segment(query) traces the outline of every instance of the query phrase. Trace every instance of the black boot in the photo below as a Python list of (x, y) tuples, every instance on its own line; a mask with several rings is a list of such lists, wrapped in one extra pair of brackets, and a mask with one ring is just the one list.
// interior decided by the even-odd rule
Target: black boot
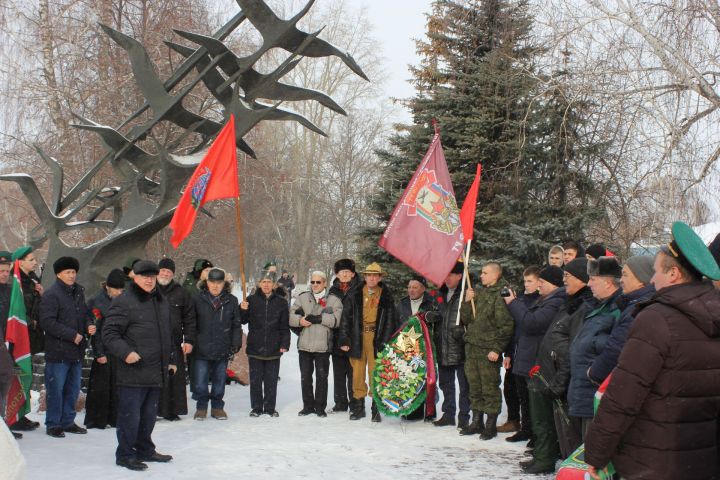
[(433, 422), (434, 425), (439, 427), (446, 426), (454, 426), (455, 424), (455, 419), (447, 414), (443, 414), (441, 418)]
[(375, 423), (377, 423), (381, 422), (381, 416), (379, 411), (374, 400), (373, 400), (371, 404), (371, 421)]
[(497, 425), (496, 425), (498, 414), (488, 414), (484, 430), (481, 435), (481, 440), (488, 440), (497, 436)]
[(351, 403), (351, 410), (349, 418), (351, 420), (358, 420), (366, 416), (365, 407), (365, 402), (364, 398), (362, 399), (353, 399)]
[(461, 428), (459, 434), (462, 435), (471, 435), (478, 434), (483, 432), (483, 419), (484, 415), (483, 412), (473, 410), (473, 416), (472, 421), (468, 426)]

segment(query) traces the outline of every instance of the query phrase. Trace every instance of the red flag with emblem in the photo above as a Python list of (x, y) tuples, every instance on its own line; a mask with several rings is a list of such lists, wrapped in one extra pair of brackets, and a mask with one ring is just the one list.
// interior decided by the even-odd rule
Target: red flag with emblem
[(460, 216), (441, 143), (439, 131), (437, 129), (430, 146), (391, 215), (386, 229), (379, 242), (381, 247), (421, 275), (437, 285), (442, 284), (460, 255), (464, 245)]
[(170, 241), (175, 249), (191, 232), (199, 209), (207, 202), (226, 198), (237, 198), (239, 194), (239, 188), (236, 145), (235, 140), (234, 115), (231, 115), (228, 122), (218, 135), (188, 182), (180, 201), (177, 206), (170, 224), (173, 234)]

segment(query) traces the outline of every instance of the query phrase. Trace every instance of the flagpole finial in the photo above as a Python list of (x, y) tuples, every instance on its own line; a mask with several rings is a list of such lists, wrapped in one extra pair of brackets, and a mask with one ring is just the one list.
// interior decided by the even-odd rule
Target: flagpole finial
[(439, 135), (440, 133), (439, 125), (437, 119), (433, 117), (432, 120), (432, 124), (436, 135)]

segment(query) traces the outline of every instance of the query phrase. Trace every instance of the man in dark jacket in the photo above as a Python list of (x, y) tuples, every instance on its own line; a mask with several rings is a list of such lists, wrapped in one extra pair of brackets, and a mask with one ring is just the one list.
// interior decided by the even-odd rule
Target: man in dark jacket
[(582, 427), (580, 434), (583, 439), (588, 426), (592, 420), (594, 396), (599, 385), (596, 379), (592, 379), (587, 375), (593, 362), (603, 351), (608, 339), (618, 324), (621, 313), (616, 304), (617, 297), (622, 293), (619, 282), (622, 270), (615, 257), (602, 256), (595, 260), (589, 259), (588, 264), (589, 286), (598, 304), (585, 317), (581, 328), (570, 348), (571, 376), (568, 394), (569, 412), (571, 416), (580, 419)]
[[(372, 388), (372, 377), (377, 353), (391, 338), (397, 327), (393, 295), (387, 286), (381, 282), (384, 272), (378, 263), (370, 263), (363, 272), (365, 282), (358, 287), (353, 294), (346, 299), (343, 308), (340, 336), (341, 350), (348, 352), (353, 371), (353, 396), (350, 419), (355, 420), (365, 417), (365, 397), (369, 394), (368, 382)], [(371, 409), (373, 422), (381, 422), (380, 414), (373, 400)]]
[(720, 403), (720, 294), (708, 283), (701, 282), (703, 275), (713, 280), (720, 280), (720, 269), (699, 237), (685, 223), (675, 222), (672, 227), (673, 240), (655, 256), (653, 282), (657, 292), (649, 301), (639, 304), (628, 338), (585, 440), (585, 460), (591, 467), (592, 478), (598, 478), (596, 471), (605, 467), (611, 460), (619, 476), (629, 479), (686, 479), (701, 480), (717, 478), (717, 419)]
[[(348, 410), (349, 406), (349, 402), (352, 397), (352, 369), (347, 352), (341, 350), (339, 342), (339, 334), (340, 328), (335, 328), (333, 334), (332, 366), (333, 370), (334, 400), (335, 404), (330, 412), (344, 412)], [(334, 266), (334, 270), (336, 277), (330, 290), (329, 293), (338, 297), (344, 303), (358, 285), (355, 262), (349, 258), (344, 258), (337, 261)]]
[(40, 324), (45, 332), (45, 387), (47, 394), (47, 410), (45, 423), (48, 435), (58, 438), (64, 437), (66, 432), (80, 434), (86, 434), (87, 430), (75, 424), (75, 405), (80, 390), (82, 366), (86, 344), (85, 333), (94, 334), (96, 329), (92, 321), (92, 315), (85, 302), (84, 288), (75, 282), (79, 266), (78, 260), (72, 257), (61, 257), (52, 264), (57, 280), (44, 294), (40, 306)]
[(197, 295), (199, 292), (197, 285), (200, 280), (206, 279), (207, 272), (213, 267), (213, 263), (206, 259), (198, 259), (193, 263), (193, 268), (189, 273), (188, 271), (182, 286), (192, 295)]
[(12, 283), (10, 282), (11, 270), (11, 253), (4, 251), (0, 251), (0, 343), (4, 343), (8, 317)]
[[(426, 291), (427, 282), (422, 276), (414, 276), (408, 283), (407, 289), (408, 295), (400, 299), (396, 307), (396, 314), (399, 327), (408, 320), (412, 316), (436, 311), (435, 299)], [(405, 417), (408, 420), (418, 420), (424, 418), (426, 411), (426, 405), (423, 401), (416, 409)], [(432, 333), (432, 326), (435, 320), (439, 320), (439, 315), (435, 316), (431, 314), (430, 316), (424, 316), (424, 320), (428, 325)], [(426, 417), (424, 421), (430, 421), (434, 420), (434, 415), (431, 417)]]
[[(529, 308), (523, 303), (515, 299), (513, 293), (504, 299), (520, 333), (513, 362), (516, 379), (528, 388), (530, 370), (534, 367), (540, 343), (546, 333), (558, 311), (566, 301), (566, 295), (563, 286), (563, 270), (556, 266), (549, 266), (541, 270), (539, 284), (540, 298)], [(535, 440), (533, 454), (535, 462), (527, 467), (526, 472), (535, 474), (552, 472), (559, 452), (553, 419), (553, 401), (530, 387), (528, 393), (533, 436)], [(521, 440), (527, 440), (530, 436), (526, 436)], [(524, 432), (520, 431), (516, 436)]]
[(169, 304), (156, 287), (156, 278), (159, 271), (157, 264), (148, 260), (141, 260), (133, 266), (133, 282), (121, 295), (114, 299), (104, 322), (102, 335), (107, 352), (114, 356), (117, 364), (118, 415), (116, 427), (118, 442), (116, 453), (116, 464), (132, 470), (145, 470), (148, 462), (169, 462), (173, 457), (158, 453), (151, 438), (156, 419), (161, 388), (168, 375), (176, 371), (171, 335)]
[[(458, 309), (463, 298), (461, 290), (461, 283), (465, 264), (461, 262), (456, 262), (440, 290), (440, 296), (438, 302), (438, 308), (441, 318), (434, 327), (434, 337), (435, 357), (438, 364), (439, 386), (443, 393), (442, 416), (433, 423), (439, 427), (456, 425), (456, 413), (459, 407), (457, 422), (458, 429), (462, 429), (468, 426), (470, 419), (470, 409), (469, 386), (464, 369), (465, 358), (464, 323), (456, 325)], [(456, 377), (459, 388), (459, 400), (456, 404)]]
[(169, 381), (163, 385), (159, 406), (159, 415), (167, 420), (174, 421), (180, 420), (179, 416), (188, 414), (186, 391), (187, 376), (185, 356), (191, 354), (195, 343), (196, 321), (195, 309), (192, 297), (188, 291), (174, 281), (175, 263), (172, 259), (165, 257), (159, 261), (158, 288), (168, 302), (170, 309), (173, 345), (177, 368), (175, 375), (170, 376)]
[(295, 287), (295, 283), (293, 282), (292, 278), (286, 270), (283, 270), (281, 277), (277, 280), (277, 284), (285, 290), (286, 294), (286, 298), (288, 299), (288, 303), (291, 303), (292, 297), (292, 291)]
[(259, 284), (259, 288), (242, 303), (240, 313), (242, 324), (249, 324), (246, 350), (249, 362), (251, 406), (250, 417), (257, 417), (264, 413), (273, 417), (280, 416), (276, 409), (277, 387), (280, 363), (280, 358), (290, 347), (289, 309), (286, 299), (274, 291), (274, 275), (265, 269)]
[[(227, 419), (223, 400), (228, 359), (241, 349), (242, 329), (238, 299), (230, 293), (231, 288), (224, 270), (215, 267), (209, 271), (207, 281), (199, 282), (200, 294), (194, 297), (194, 307), (197, 317), (197, 333), (193, 364), (193, 382), (194, 380), (193, 399), (197, 401), (194, 419), (203, 421), (207, 416), (208, 403), (211, 403), (211, 417), (221, 420)], [(208, 380), (211, 384), (211, 391), (208, 393)]]
[(86, 400), (86, 411), (84, 423), (87, 428), (105, 429), (107, 425), (114, 427), (116, 423), (117, 413), (116, 369), (115, 362), (107, 353), (102, 338), (103, 325), (113, 299), (121, 294), (125, 287), (127, 276), (119, 269), (114, 269), (109, 273), (101, 291), (88, 301), (88, 307), (93, 315), (96, 332), (91, 338), (94, 360), (91, 367)]

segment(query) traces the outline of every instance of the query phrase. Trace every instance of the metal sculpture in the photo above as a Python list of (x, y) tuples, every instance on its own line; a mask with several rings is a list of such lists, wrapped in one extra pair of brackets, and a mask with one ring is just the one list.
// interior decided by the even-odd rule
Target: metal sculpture
[[(66, 193), (63, 188), (64, 172), (60, 163), (36, 147), (37, 152), (54, 174), (49, 205), (45, 200), (33, 178), (26, 174), (0, 174), (0, 179), (18, 184), (40, 220), (40, 225), (32, 231), (29, 243), (37, 247), (49, 241), (48, 265), (61, 256), (70, 255), (80, 259), (79, 281), (92, 290), (96, 289), (109, 270), (132, 256), (142, 257), (148, 240), (168, 224), (185, 184), (204, 154), (204, 148), (216, 136), (231, 113), (235, 115), (237, 147), (254, 158), (256, 153), (242, 138), (261, 121), (295, 121), (321, 135), (326, 134), (305, 117), (293, 111), (261, 103), (259, 99), (283, 102), (313, 100), (344, 116), (346, 112), (331, 98), (322, 92), (281, 83), (280, 79), (295, 68), (302, 58), (336, 56), (358, 75), (367, 80), (362, 70), (351, 56), (318, 37), (320, 32), (308, 33), (299, 30), (295, 25), (312, 7), (314, 0), (310, 0), (303, 9), (289, 20), (280, 19), (262, 0), (236, 0), (242, 10), (211, 36), (176, 30), (177, 35), (193, 43), (195, 48), (167, 41), (167, 46), (186, 58), (165, 81), (161, 80), (144, 46), (135, 39), (106, 25), (100, 25), (103, 31), (128, 54), (135, 82), (147, 101), (115, 129), (78, 116), (73, 127), (94, 132), (99, 136), (107, 151)], [(178, 145), (164, 147), (156, 143), (156, 154), (137, 146), (161, 122), (170, 122), (186, 130), (186, 136), (195, 131), (202, 139), (184, 156), (172, 152)], [(246, 18), (261, 33), (262, 45), (249, 57), (237, 57), (223, 42)], [(224, 120), (212, 119), (189, 110), (183, 104), (184, 97), (199, 83), (203, 84), (222, 106)], [(100, 240), (85, 246), (70, 246), (60, 238), (60, 234), (80, 229), (95, 229), (108, 233)], [(273, 73), (261, 74), (253, 66), (271, 48), (282, 48), (291, 54)], [(119, 179), (118, 184), (92, 189), (91, 182), (108, 163)], [(150, 120), (127, 129), (125, 134), (120, 132), (149, 108)], [(186, 78), (191, 79), (182, 88), (174, 89)]]

